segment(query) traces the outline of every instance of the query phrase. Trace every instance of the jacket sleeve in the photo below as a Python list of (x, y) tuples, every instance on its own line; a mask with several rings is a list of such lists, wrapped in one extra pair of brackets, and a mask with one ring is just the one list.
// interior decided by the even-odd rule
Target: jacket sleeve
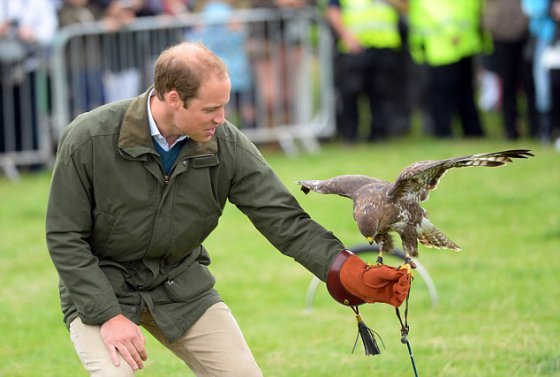
[(88, 241), (91, 234), (92, 224), (92, 185), (88, 172), (91, 168), (90, 157), (91, 153), (91, 143), (85, 143), (77, 147), (72, 143), (66, 143), (63, 136), (60, 146), (52, 177), (46, 217), (46, 232), (47, 244), (51, 258), (65, 287), (83, 322), (90, 325), (98, 325), (121, 313), (121, 309), (110, 283), (98, 265), (98, 259), (93, 254)]
[(235, 171), (229, 195), (229, 201), (237, 206), (242, 212), (246, 214), (258, 230), (282, 253), (291, 257), (323, 281), (326, 280), (328, 268), (338, 253), (344, 249), (343, 245), (332, 233), (311, 219), (265, 161), (253, 144), (240, 135), (241, 142), (238, 146), (235, 157)]

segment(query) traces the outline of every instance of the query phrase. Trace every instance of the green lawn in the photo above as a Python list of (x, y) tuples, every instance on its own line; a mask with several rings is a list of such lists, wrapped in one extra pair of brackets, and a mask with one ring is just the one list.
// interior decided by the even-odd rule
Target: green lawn
[[(410, 337), (420, 376), (469, 376), (494, 377), (560, 376), (560, 296), (558, 251), (560, 246), (560, 153), (532, 142), (509, 143), (500, 139), (437, 141), (416, 136), (386, 143), (351, 147), (328, 143), (318, 155), (288, 158), (277, 152), (265, 152), (266, 157), (311, 216), (335, 233), (349, 246), (363, 243), (351, 216), (351, 201), (341, 197), (301, 193), (294, 181), (302, 179), (322, 179), (341, 174), (358, 173), (394, 180), (402, 168), (413, 161), (516, 148), (531, 148), (537, 157), (497, 169), (461, 169), (449, 172), (425, 205), (434, 223), (464, 249), (459, 253), (420, 247), (420, 261), (429, 271), (438, 288), (439, 304), (433, 307), (427, 287), (418, 274), (412, 288), (409, 319), (411, 327)], [(212, 270), (218, 279), (217, 288), (232, 309), (265, 375), (273, 377), (413, 376), (405, 345), (400, 344), (400, 326), (391, 306), (379, 304), (362, 306), (362, 314), (367, 324), (381, 334), (385, 344), (381, 356), (365, 357), (360, 351), (350, 354), (356, 331), (356, 325), (351, 310), (332, 301), (322, 284), (317, 291), (312, 313), (304, 312), (306, 291), (312, 277), (304, 268), (274, 250), (235, 207), (228, 207), (217, 230), (205, 243), (213, 258)], [(0, 377), (72, 377), (85, 375), (73, 349), (59, 311), (57, 293), (57, 277), (49, 259), (44, 240), (44, 216), (49, 183), (49, 172), (24, 175), (18, 183), (0, 177), (0, 275), (1, 279), (0, 332)], [(159, 376), (166, 377), (190, 375), (186, 368), (165, 349), (149, 337), (148, 344), (149, 361), (139, 376)], [(373, 255), (364, 255), (366, 259), (375, 260)]]

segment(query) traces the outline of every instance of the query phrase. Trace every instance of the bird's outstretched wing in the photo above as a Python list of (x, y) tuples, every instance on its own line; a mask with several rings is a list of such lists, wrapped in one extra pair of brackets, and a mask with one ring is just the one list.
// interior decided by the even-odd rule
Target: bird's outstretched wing
[(387, 183), (387, 182), (371, 177), (363, 175), (343, 175), (324, 180), (310, 180), (298, 181), (297, 183), (301, 185), (301, 190), (307, 194), (310, 190), (323, 194), (334, 194), (353, 199), (355, 198), (355, 193), (361, 188), (366, 185), (374, 183)]
[(443, 176), (449, 169), (454, 168), (482, 166), (487, 167), (498, 167), (513, 161), (514, 158), (527, 158), (533, 155), (530, 150), (520, 149), (516, 150), (509, 150), (497, 152), (477, 154), (434, 161), (430, 160), (417, 162), (404, 169), (393, 185), (392, 189), (388, 192), (388, 196), (395, 199), (402, 198), (406, 198), (410, 200), (421, 201), (426, 200), (428, 196), (428, 192), (435, 189)]

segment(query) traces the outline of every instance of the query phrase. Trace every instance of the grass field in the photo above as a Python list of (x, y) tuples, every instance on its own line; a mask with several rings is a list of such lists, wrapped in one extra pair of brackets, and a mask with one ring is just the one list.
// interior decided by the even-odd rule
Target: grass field
[[(459, 253), (421, 248), (420, 262), (428, 269), (437, 287), (439, 304), (433, 307), (426, 285), (418, 276), (412, 287), (409, 316), (411, 341), (420, 376), (468, 376), (499, 377), (560, 376), (560, 295), (558, 254), (560, 243), (560, 153), (532, 142), (508, 143), (500, 139), (439, 141), (414, 137), (389, 142), (382, 145), (360, 145), (350, 148), (335, 144), (325, 145), (319, 154), (288, 159), (278, 152), (265, 152), (266, 157), (311, 216), (331, 230), (349, 247), (363, 242), (352, 219), (350, 200), (335, 196), (303, 195), (294, 182), (300, 179), (322, 179), (341, 174), (358, 173), (393, 180), (404, 166), (414, 161), (514, 148), (531, 148), (537, 157), (498, 169), (463, 169), (449, 172), (425, 205), (434, 223), (464, 249)], [(360, 351), (350, 354), (356, 331), (356, 325), (351, 310), (331, 300), (322, 284), (317, 291), (312, 313), (304, 312), (306, 291), (312, 277), (304, 268), (274, 250), (234, 206), (225, 211), (218, 229), (205, 243), (213, 258), (211, 269), (217, 278), (217, 288), (232, 309), (265, 375), (271, 377), (290, 377), (413, 376), (405, 345), (400, 344), (399, 324), (391, 306), (376, 304), (362, 307), (362, 314), (367, 324), (381, 334), (385, 345), (381, 356), (365, 357)], [(44, 216), (49, 183), (49, 172), (24, 175), (18, 183), (0, 177), (0, 377), (72, 377), (85, 375), (72, 347), (58, 307), (57, 277), (49, 259), (44, 240)], [(149, 361), (139, 376), (188, 376), (190, 372), (164, 348), (149, 337), (148, 342)], [(374, 255), (364, 255), (365, 259), (374, 260)]]

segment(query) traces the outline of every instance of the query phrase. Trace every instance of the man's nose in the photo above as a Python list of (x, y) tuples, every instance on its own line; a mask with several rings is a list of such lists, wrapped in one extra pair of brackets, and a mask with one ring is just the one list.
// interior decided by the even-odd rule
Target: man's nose
[(218, 110), (217, 111), (213, 119), (214, 123), (219, 124), (220, 124), (224, 123), (225, 119), (225, 110), (226, 109), (222, 108)]

